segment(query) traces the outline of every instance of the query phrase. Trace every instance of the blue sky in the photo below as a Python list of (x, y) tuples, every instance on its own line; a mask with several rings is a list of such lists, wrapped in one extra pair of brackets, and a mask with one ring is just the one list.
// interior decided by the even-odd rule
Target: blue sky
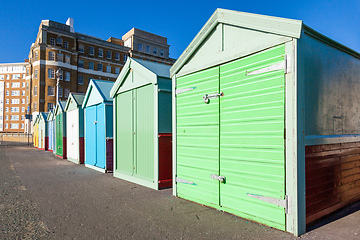
[(0, 10), (0, 63), (13, 62), (22, 62), (28, 55), (30, 46), (35, 40), (41, 20), (48, 19), (65, 23), (68, 17), (74, 18), (74, 25), (75, 31), (101, 38), (106, 40), (111, 36), (120, 38), (129, 30), (134, 27), (167, 37), (170, 45), (170, 57), (178, 58), (215, 10), (220, 8), (301, 20), (306, 24), (323, 34), (351, 48), (360, 53), (360, 0), (340, 1), (336, 0), (272, 1), (259, 1), (225, 0), (189, 1), (185, 0), (179, 1), (92, 1), (32, 1), (2, 0)]

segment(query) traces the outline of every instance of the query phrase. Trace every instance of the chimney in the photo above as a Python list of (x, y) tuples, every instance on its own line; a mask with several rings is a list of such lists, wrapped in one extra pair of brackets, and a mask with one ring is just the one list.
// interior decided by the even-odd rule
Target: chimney
[(74, 29), (74, 19), (72, 18), (68, 18), (67, 22), (66, 20), (66, 25), (70, 26), (70, 32), (74, 33), (75, 32)]

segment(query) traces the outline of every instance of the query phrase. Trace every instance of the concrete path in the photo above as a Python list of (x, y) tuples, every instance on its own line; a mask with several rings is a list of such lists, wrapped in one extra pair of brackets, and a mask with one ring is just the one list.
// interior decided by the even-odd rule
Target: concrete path
[[(104, 174), (56, 157), (50, 152), (45, 152), (29, 147), (0, 147), (0, 239), (299, 239), (288, 233), (274, 229), (188, 201), (172, 196), (172, 189), (157, 191), (115, 178), (110, 174)], [(331, 222), (325, 220), (315, 225), (311, 231), (299, 238), (300, 239), (360, 239), (360, 202), (330, 217)]]

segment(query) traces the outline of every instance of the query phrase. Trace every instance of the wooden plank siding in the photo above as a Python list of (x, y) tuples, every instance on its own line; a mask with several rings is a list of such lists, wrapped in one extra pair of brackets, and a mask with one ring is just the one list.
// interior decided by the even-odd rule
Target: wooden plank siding
[(106, 140), (106, 172), (111, 173), (113, 172), (113, 139), (111, 138), (107, 139)]
[(305, 146), (306, 178), (306, 219), (307, 224), (312, 222), (355, 201), (360, 200), (360, 142), (354, 142), (350, 143), (344, 143), (324, 145)]

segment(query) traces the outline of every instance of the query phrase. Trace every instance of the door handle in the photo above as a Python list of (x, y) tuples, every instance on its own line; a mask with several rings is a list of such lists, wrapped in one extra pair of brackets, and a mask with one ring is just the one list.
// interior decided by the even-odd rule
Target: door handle
[(220, 176), (215, 174), (211, 174), (211, 178), (217, 180), (221, 182), (219, 183), (225, 183), (226, 179), (224, 176)]
[(210, 103), (210, 99), (221, 97), (225, 96), (224, 95), (224, 93), (222, 92), (214, 94), (205, 94), (203, 97), (204, 103)]

